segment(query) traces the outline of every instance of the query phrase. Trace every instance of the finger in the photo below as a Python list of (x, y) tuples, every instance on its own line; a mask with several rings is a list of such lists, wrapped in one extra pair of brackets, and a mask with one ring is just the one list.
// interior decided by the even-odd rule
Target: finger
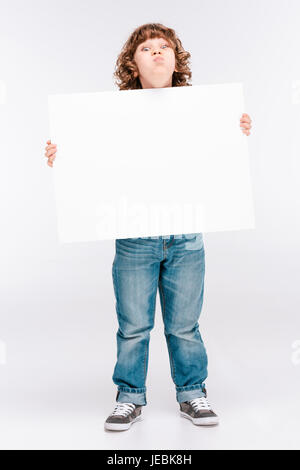
[(52, 144), (47, 146), (46, 145), (45, 149), (48, 150), (52, 148), (57, 148), (56, 144)]
[(56, 153), (56, 149), (51, 149), (46, 152), (46, 156), (48, 157)]
[(55, 155), (55, 152), (47, 152), (46, 154), (45, 152), (45, 157), (48, 158), (52, 156), (53, 155)]
[(57, 149), (56, 148), (52, 148), (48, 150), (44, 153), (45, 155), (46, 156), (50, 156), (52, 154), (57, 152)]
[(56, 158), (56, 155), (50, 155), (45, 157), (49, 159), (50, 157), (51, 159)]

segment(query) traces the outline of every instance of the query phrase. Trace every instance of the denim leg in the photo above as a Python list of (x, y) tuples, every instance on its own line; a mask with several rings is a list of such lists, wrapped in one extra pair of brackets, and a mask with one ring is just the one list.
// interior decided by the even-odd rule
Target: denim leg
[(155, 307), (160, 264), (156, 249), (158, 245), (156, 240), (146, 240), (140, 239), (116, 239), (116, 251), (112, 269), (114, 289), (116, 301), (116, 309), (119, 327), (116, 335), (117, 339), (117, 360), (112, 378), (114, 383), (118, 386), (117, 402), (130, 402), (140, 405), (146, 405), (146, 379), (148, 367), (148, 357), (150, 333), (154, 325)]
[(206, 394), (204, 381), (207, 377), (207, 353), (199, 329), (198, 321), (200, 316), (203, 302), (205, 267), (205, 255), (203, 237), (199, 234), (191, 238), (173, 239), (165, 245), (165, 255), (161, 268), (159, 282), (160, 299), (164, 325), (164, 331), (168, 348), (172, 378), (176, 388), (176, 400), (180, 402), (203, 396)]

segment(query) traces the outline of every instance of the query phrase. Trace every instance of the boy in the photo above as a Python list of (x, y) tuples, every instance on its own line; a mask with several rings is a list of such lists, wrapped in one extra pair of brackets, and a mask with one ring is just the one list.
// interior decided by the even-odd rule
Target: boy
[[(119, 326), (117, 334), (117, 360), (113, 375), (113, 381), (118, 387), (115, 409), (105, 421), (105, 430), (125, 430), (142, 417), (142, 406), (146, 406), (146, 382), (150, 333), (154, 325), (155, 303), (158, 286), (164, 325), (164, 330), (169, 354), (171, 373), (176, 390), (176, 398), (179, 404), (181, 416), (189, 419), (196, 425), (218, 425), (219, 419), (208, 402), (205, 381), (207, 377), (207, 354), (199, 329), (198, 323), (203, 301), (205, 266), (205, 253), (202, 233), (119, 239), (115, 240), (116, 251), (112, 267), (113, 282), (116, 301), (116, 309)], [(189, 53), (183, 49), (181, 42), (173, 30), (159, 23), (143, 25), (135, 29), (126, 42), (117, 60), (115, 75), (119, 81), (118, 85), (120, 90), (144, 88), (158, 88), (174, 86), (192, 86), (187, 80), (191, 78), (191, 72), (188, 65)], [(245, 134), (250, 135), (251, 121), (247, 114), (243, 114), (240, 124)], [(47, 151), (48, 163), (51, 167), (55, 158), (56, 147), (48, 141)]]

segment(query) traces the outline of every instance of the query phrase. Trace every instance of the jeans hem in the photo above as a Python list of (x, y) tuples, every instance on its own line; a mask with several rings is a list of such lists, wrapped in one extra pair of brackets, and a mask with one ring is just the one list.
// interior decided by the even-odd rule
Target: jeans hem
[(118, 388), (118, 390), (116, 400), (117, 402), (128, 403), (133, 403), (137, 405), (145, 405), (147, 404), (146, 397), (146, 390), (145, 388), (135, 389), (131, 389), (127, 387), (125, 388)]
[(191, 400), (195, 398), (204, 397), (202, 396), (206, 397), (206, 393), (205, 384), (197, 384), (193, 385), (184, 387), (176, 387), (176, 398), (177, 402), (181, 403), (182, 402)]

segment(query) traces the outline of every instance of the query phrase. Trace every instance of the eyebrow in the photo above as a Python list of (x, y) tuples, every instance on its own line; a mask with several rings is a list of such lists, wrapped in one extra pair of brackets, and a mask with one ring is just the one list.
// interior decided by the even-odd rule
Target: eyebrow
[[(145, 42), (140, 45), (140, 47), (146, 47), (146, 43), (147, 45), (149, 40), (150, 42), (150, 39), (147, 39)], [(160, 39), (164, 42), (168, 43), (169, 44), (171, 43), (166, 39), (162, 38), (158, 38)]]

